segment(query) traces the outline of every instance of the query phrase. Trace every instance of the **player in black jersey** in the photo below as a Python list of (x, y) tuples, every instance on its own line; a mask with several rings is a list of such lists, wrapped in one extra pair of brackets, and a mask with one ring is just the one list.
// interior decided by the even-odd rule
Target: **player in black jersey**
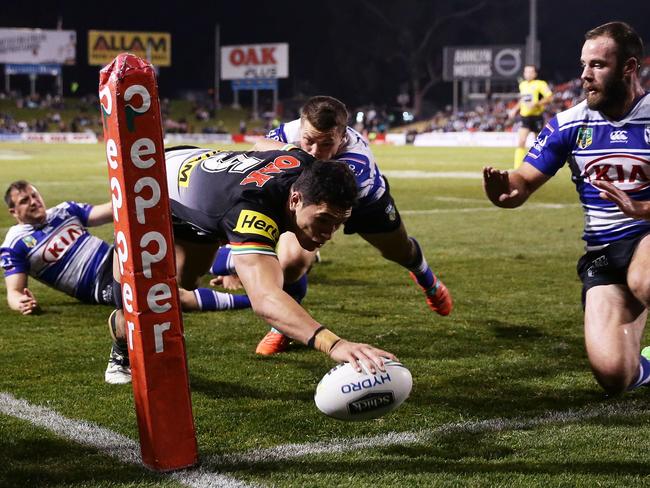
[[(304, 249), (315, 250), (322, 246), (347, 219), (356, 200), (357, 188), (354, 176), (345, 163), (334, 161), (319, 161), (291, 144), (281, 150), (272, 151), (226, 152), (195, 148), (170, 149), (166, 154), (167, 176), (176, 251), (177, 279), (182, 288), (194, 289), (199, 278), (207, 272), (220, 245), (230, 244), (237, 273), (245, 288), (255, 312), (271, 325), (290, 337), (325, 353), (338, 362), (349, 361), (360, 371), (359, 361), (365, 363), (371, 371), (383, 370), (383, 358), (395, 359), (393, 354), (366, 344), (350, 342), (340, 338), (313, 319), (306, 311), (283, 290), (283, 273), (274, 250), (280, 235), (287, 230), (293, 232)], [(121, 313), (116, 315), (114, 330), (118, 337), (124, 337)]]

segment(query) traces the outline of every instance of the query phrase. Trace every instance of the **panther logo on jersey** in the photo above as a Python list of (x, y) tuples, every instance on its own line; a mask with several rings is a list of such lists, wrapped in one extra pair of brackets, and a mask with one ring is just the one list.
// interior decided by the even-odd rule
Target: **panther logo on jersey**
[(581, 127), (578, 132), (577, 139), (577, 144), (580, 149), (584, 149), (591, 145), (593, 141), (593, 128), (589, 127)]

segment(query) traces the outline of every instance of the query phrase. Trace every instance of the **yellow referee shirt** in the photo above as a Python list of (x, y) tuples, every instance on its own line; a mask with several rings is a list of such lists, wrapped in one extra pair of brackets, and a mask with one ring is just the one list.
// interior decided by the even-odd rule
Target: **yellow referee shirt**
[(530, 81), (525, 80), (519, 83), (520, 101), (519, 111), (521, 116), (538, 116), (543, 114), (544, 110), (544, 106), (539, 106), (535, 107), (534, 104), (538, 102), (542, 99), (552, 94), (546, 82), (542, 80), (535, 79)]

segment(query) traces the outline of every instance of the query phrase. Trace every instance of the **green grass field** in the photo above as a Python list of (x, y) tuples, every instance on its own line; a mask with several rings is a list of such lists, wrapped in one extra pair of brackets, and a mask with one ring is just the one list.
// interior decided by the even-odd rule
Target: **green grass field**
[[(432, 266), (450, 288), (455, 300), (455, 311), (445, 319), (429, 312), (421, 295), (404, 270), (385, 261), (358, 236), (337, 235), (322, 251), (323, 262), (312, 269), (305, 306), (316, 318), (346, 338), (372, 343), (395, 352), (415, 377), (411, 398), (396, 412), (375, 421), (346, 423), (323, 417), (312, 402), (316, 384), (333, 364), (326, 356), (298, 345), (279, 357), (259, 358), (252, 352), (267, 326), (249, 311), (185, 315), (185, 327), (194, 414), (203, 469), (214, 477), (214, 485), (191, 484), (186, 477), (152, 473), (139, 465), (124, 462), (14, 414), (0, 415), (0, 486), (138, 487), (143, 486), (411, 487), (450, 486), (649, 486), (650, 477), (648, 393), (644, 390), (608, 400), (590, 374), (583, 343), (580, 286), (574, 264), (582, 252), (582, 212), (567, 170), (562, 171), (521, 209), (503, 210), (492, 207), (483, 196), (479, 170), (488, 162), (508, 168), (512, 152), (508, 149), (475, 148), (447, 149), (378, 146), (374, 149), (410, 233), (419, 239)], [(22, 317), (0, 304), (0, 402), (25, 401), (76, 422), (84, 420), (136, 443), (138, 438), (131, 387), (106, 385), (102, 379), (110, 346), (106, 325), (109, 307), (82, 305), (35, 282), (31, 285), (45, 312), (40, 316)], [(4, 184), (22, 177), (36, 184), (50, 206), (67, 199), (101, 204), (109, 196), (102, 146), (1, 144), (0, 171)], [(5, 212), (0, 221), (3, 234), (13, 222)], [(100, 237), (111, 239), (110, 227), (95, 229)], [(407, 179), (400, 171), (420, 171)]]

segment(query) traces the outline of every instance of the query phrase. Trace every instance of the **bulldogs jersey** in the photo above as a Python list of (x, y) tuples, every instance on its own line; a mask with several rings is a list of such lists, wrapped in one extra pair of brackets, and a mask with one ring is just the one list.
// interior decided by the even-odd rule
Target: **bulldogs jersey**
[(0, 258), (5, 277), (18, 273), (24, 273), (71, 296), (88, 303), (102, 302), (98, 296), (99, 274), (113, 249), (106, 242), (90, 234), (86, 228), (88, 217), (93, 205), (68, 201), (47, 210), (45, 223), (42, 227), (26, 224), (15, 225), (10, 228), (0, 250)]
[[(386, 189), (386, 185), (367, 142), (363, 138), (359, 133), (350, 127), (346, 127), (346, 132), (343, 143), (333, 158), (347, 163), (354, 174), (359, 190), (357, 207), (361, 207), (377, 200), (383, 195)], [(300, 119), (298, 119), (281, 125), (267, 134), (267, 138), (283, 142), (291, 143), (300, 146)]]
[(524, 160), (551, 177), (568, 161), (574, 182), (582, 203), (585, 219), (584, 236), (588, 250), (599, 249), (617, 240), (638, 235), (650, 231), (650, 222), (631, 218), (624, 215), (615, 204), (599, 197), (599, 190), (590, 184), (593, 180), (607, 180), (637, 200), (650, 200), (650, 98), (646, 93), (622, 120), (610, 122), (598, 112), (589, 109), (585, 101), (559, 114), (550, 121), (540, 133), (534, 145)]
[(279, 235), (286, 230), (285, 209), (291, 186), (301, 173), (304, 166), (312, 163), (315, 159), (302, 150), (254, 152), (224, 152), (197, 148), (173, 150), (166, 153), (166, 167), (171, 209), (174, 217), (189, 224), (199, 234), (212, 238), (215, 242), (230, 243), (232, 254), (274, 254)]

